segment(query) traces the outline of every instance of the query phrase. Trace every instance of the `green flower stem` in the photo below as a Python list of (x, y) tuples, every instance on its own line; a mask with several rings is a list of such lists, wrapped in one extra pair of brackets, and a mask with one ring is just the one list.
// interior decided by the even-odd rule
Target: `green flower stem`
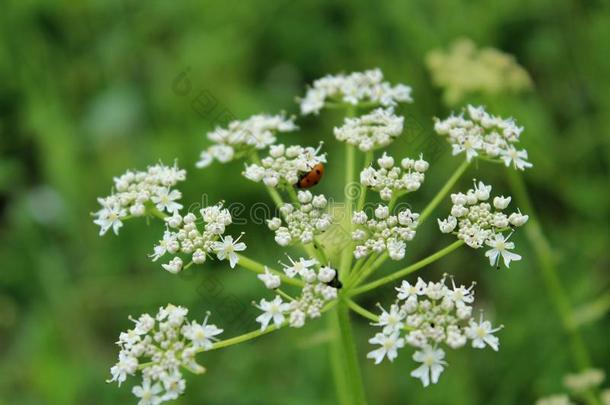
[(360, 306), (352, 300), (351, 299), (347, 299), (347, 303), (350, 309), (362, 316), (374, 322), (378, 322), (379, 321), (379, 317), (371, 312)]
[(351, 324), (349, 316), (349, 307), (342, 297), (335, 308), (331, 313), (329, 317), (329, 325), (334, 337), (331, 342), (331, 359), (333, 368), (333, 372), (337, 383), (338, 397), (340, 403), (346, 405), (364, 405), (366, 402), (358, 355), (356, 348)]
[(365, 259), (359, 259), (359, 265), (355, 266), (350, 273), (346, 283), (346, 288), (352, 287), (355, 283), (355, 282), (365, 269), (373, 263), (378, 256), (378, 254), (374, 253)]
[(231, 338), (224, 340), (219, 341), (214, 343), (211, 348), (207, 350), (203, 349), (199, 349), (197, 352), (209, 351), (223, 348), (242, 343), (256, 338), (265, 335), (278, 329), (275, 325), (270, 325), (264, 330), (257, 330), (253, 331)]
[(290, 301), (294, 301), (294, 298), (282, 290), (278, 288), (274, 290), (276, 292), (283, 297), (289, 300)]
[(378, 256), (372, 263), (364, 268), (364, 270), (358, 277), (353, 285), (359, 285), (363, 282), (380, 267), (382, 266), (384, 262), (388, 259), (389, 256), (386, 250), (382, 255)]
[(168, 215), (163, 212), (162, 212), (155, 207), (156, 206), (151, 206), (147, 208), (147, 213), (162, 220), (164, 220), (166, 219)]
[(419, 220), (419, 226), (426, 219), (451, 190), (452, 188), (469, 166), (469, 163), (466, 159), (454, 172), (452, 176), (448, 180), (431, 201), (424, 209), (420, 215)]
[[(238, 258), (239, 258), (238, 265), (243, 268), (251, 271), (258, 274), (261, 274), (265, 272), (265, 268), (266, 266), (247, 257), (242, 254), (237, 254)], [(290, 278), (285, 275), (281, 272), (277, 270), (267, 267), (270, 272), (280, 277), (283, 283), (289, 284), (300, 287), (304, 286), (303, 282), (299, 280)]]
[(551, 247), (543, 232), (532, 203), (528, 195), (526, 186), (521, 175), (513, 170), (507, 169), (509, 182), (516, 200), (530, 218), (524, 229), (526, 236), (533, 247), (547, 291), (561, 320), (563, 326), (569, 337), (573, 359), (578, 368), (585, 369), (591, 366), (590, 356), (577, 325), (573, 322), (572, 309), (568, 296), (562, 283), (555, 265), (554, 255)]
[(464, 244), (463, 240), (459, 240), (431, 255), (403, 269), (369, 283), (356, 288), (349, 293), (350, 297), (369, 291), (383, 285), (404, 277), (409, 274), (418, 270), (436, 261), (445, 256)]

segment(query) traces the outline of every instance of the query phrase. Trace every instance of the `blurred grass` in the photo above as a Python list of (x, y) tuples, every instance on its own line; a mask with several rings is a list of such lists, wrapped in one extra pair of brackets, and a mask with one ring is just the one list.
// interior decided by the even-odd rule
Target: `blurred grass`
[[(303, 93), (305, 84), (324, 74), (380, 67), (391, 81), (412, 84), (416, 102), (401, 109), (408, 117), (407, 135), (390, 148), (396, 156), (417, 155), (432, 132), (432, 117), (449, 114), (425, 70), (424, 55), (430, 49), (447, 46), (455, 37), (466, 35), (478, 43), (512, 53), (533, 77), (535, 90), (524, 96), (486, 100), (496, 113), (515, 116), (526, 129), (521, 139), (536, 167), (524, 175), (552, 246), (560, 273), (575, 306), (583, 307), (608, 293), (609, 237), (610, 91), (610, 7), (602, 1), (502, 1), (494, 2), (446, 0), (439, 3), (388, 1), (374, 5), (363, 1), (329, 3), (324, 1), (198, 2), (75, 1), (7, 0), (0, 15), (0, 259), (0, 404), (133, 403), (129, 388), (104, 384), (117, 352), (112, 342), (129, 324), (127, 317), (171, 302), (188, 306), (200, 318), (208, 308), (231, 335), (253, 327), (254, 312), (249, 303), (261, 294), (254, 278), (210, 263), (178, 278), (167, 274), (146, 258), (160, 232), (159, 224), (129, 223), (118, 236), (99, 237), (88, 213), (96, 209), (96, 197), (109, 193), (113, 177), (130, 168), (141, 168), (160, 159), (168, 163), (176, 159), (190, 174), (182, 190), (185, 202), (210, 201), (268, 201), (262, 189), (240, 177), (240, 162), (199, 172), (193, 165), (206, 142), (204, 136), (224, 110), (241, 119), (258, 112), (298, 111), (293, 97)], [(438, 385), (424, 390), (408, 374), (414, 366), (406, 351), (395, 363), (374, 367), (364, 359), (371, 328), (358, 318), (356, 329), (370, 403), (455, 404), (501, 404), (532, 403), (537, 397), (561, 390), (561, 376), (572, 369), (565, 336), (545, 291), (531, 248), (521, 234), (515, 238), (524, 259), (505, 271), (490, 270), (480, 252), (461, 250), (424, 271), (427, 278), (450, 272), (465, 283), (476, 278), (479, 303), (506, 327), (502, 332), (500, 353), (467, 349), (448, 354), (449, 367)], [(209, 373), (189, 380), (186, 395), (175, 403), (302, 404), (335, 402), (327, 359), (324, 322), (313, 322), (303, 330), (283, 330), (252, 343), (200, 356)], [(343, 153), (332, 140), (331, 129), (342, 118), (333, 112), (299, 121), (303, 131), (284, 140), (312, 145), (325, 138), (330, 160), (321, 190), (339, 198)], [(424, 187), (408, 202), (420, 210), (458, 163), (443, 144), (443, 154), (434, 160)], [(609, 370), (609, 315), (582, 326), (596, 366)], [(260, 260), (274, 263), (279, 257), (270, 233), (248, 224), (249, 248)], [(451, 242), (429, 226), (419, 231), (406, 259), (411, 261)], [(461, 181), (464, 188), (474, 176), (489, 180), (500, 193), (509, 192), (500, 168), (482, 163)], [(205, 89), (218, 100), (218, 108), (204, 117), (193, 110), (192, 101)], [(186, 69), (193, 88), (184, 96), (172, 89), (175, 78)], [(364, 298), (365, 305), (391, 301), (392, 287)]]

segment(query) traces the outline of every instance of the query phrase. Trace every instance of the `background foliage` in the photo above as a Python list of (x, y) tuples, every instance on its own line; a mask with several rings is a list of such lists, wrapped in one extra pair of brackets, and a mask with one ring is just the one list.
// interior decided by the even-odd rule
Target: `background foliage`
[[(534, 89), (530, 94), (486, 100), (492, 112), (515, 116), (526, 129), (522, 141), (536, 167), (525, 176), (564, 282), (576, 307), (594, 302), (602, 309), (582, 328), (595, 365), (608, 370), (610, 321), (603, 310), (608, 303), (610, 119), (610, 7), (603, 1), (482, 1), (446, 0), (441, 2), (282, 0), (251, 2), (76, 1), (7, 0), (0, 15), (0, 256), (0, 404), (133, 403), (129, 385), (120, 389), (104, 383), (118, 350), (113, 344), (119, 332), (130, 325), (126, 315), (152, 311), (168, 302), (185, 305), (199, 318), (209, 308), (229, 336), (253, 328), (254, 309), (249, 305), (262, 291), (253, 276), (209, 263), (176, 278), (146, 258), (161, 230), (159, 223), (131, 222), (116, 236), (99, 237), (88, 213), (97, 209), (96, 197), (109, 194), (113, 175), (158, 161), (177, 161), (190, 172), (183, 189), (185, 202), (214, 201), (269, 201), (261, 188), (239, 176), (241, 163), (200, 171), (193, 168), (199, 152), (206, 144), (204, 133), (229, 114), (241, 119), (258, 112), (298, 111), (293, 97), (303, 93), (305, 84), (324, 74), (381, 67), (390, 81), (412, 84), (416, 102), (401, 109), (407, 116), (407, 135), (391, 147), (395, 156), (430, 154), (433, 116), (445, 117), (450, 111), (441, 103), (440, 90), (432, 86), (423, 61), (426, 53), (464, 35), (485, 46), (494, 46), (515, 56), (533, 77)], [(563, 331), (548, 297), (532, 249), (522, 234), (515, 239), (524, 258), (508, 270), (491, 270), (481, 252), (463, 249), (423, 271), (431, 279), (450, 271), (463, 283), (478, 279), (477, 296), (498, 324), (504, 323), (500, 352), (464, 350), (449, 353), (450, 365), (438, 385), (425, 390), (408, 374), (414, 365), (406, 351), (394, 362), (375, 367), (363, 359), (372, 330), (363, 319), (355, 319), (368, 396), (372, 403), (453, 404), (502, 404), (531, 403), (540, 396), (561, 391), (561, 375), (573, 370)], [(209, 371), (205, 376), (190, 379), (186, 395), (175, 403), (300, 404), (335, 402), (327, 356), (325, 322), (313, 322), (303, 330), (283, 330), (247, 344), (200, 356)], [(320, 190), (340, 198), (343, 158), (330, 132), (342, 117), (324, 112), (319, 119), (300, 120), (303, 131), (284, 140), (312, 145), (325, 138), (330, 161)], [(440, 155), (435, 153), (427, 181), (409, 203), (420, 210), (458, 163), (443, 143)], [(250, 254), (273, 264), (280, 256), (270, 233), (253, 224), (245, 225)], [(441, 236), (430, 221), (411, 245), (406, 260), (412, 261), (452, 241)], [(462, 180), (461, 188), (469, 188), (469, 177), (485, 178), (502, 194), (509, 190), (500, 167), (482, 164)], [(191, 104), (201, 91), (210, 92), (219, 104), (212, 113), (199, 114)], [(366, 307), (391, 301), (391, 286), (364, 300)], [(174, 80), (184, 72), (192, 87), (175, 89)]]

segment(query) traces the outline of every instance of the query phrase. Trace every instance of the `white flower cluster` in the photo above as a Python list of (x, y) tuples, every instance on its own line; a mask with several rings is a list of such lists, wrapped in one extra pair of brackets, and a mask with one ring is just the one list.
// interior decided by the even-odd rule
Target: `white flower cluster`
[(279, 217), (275, 217), (267, 221), (269, 229), (275, 232), (275, 241), (281, 246), (286, 246), (296, 241), (299, 241), (304, 244), (312, 243), (315, 235), (322, 233), (329, 228), (332, 223), (332, 217), (326, 210), (328, 203), (325, 195), (319, 195), (313, 196), (311, 192), (306, 190), (299, 190), (297, 197), (300, 205), (296, 206), (287, 202), (280, 208), (280, 212), (285, 221), (286, 226), (282, 226), (282, 221)]
[(362, 258), (372, 253), (381, 253), (386, 250), (392, 260), (400, 260), (404, 258), (406, 250), (406, 242), (412, 240), (415, 236), (418, 223), (419, 214), (411, 212), (409, 209), (402, 210), (396, 215), (390, 215), (389, 207), (384, 205), (379, 205), (374, 211), (374, 217), (370, 219), (364, 211), (355, 212), (352, 217), (353, 224), (358, 225), (358, 228), (352, 232), (352, 239), (358, 243), (354, 251), (354, 257), (358, 259)]
[(475, 157), (480, 156), (492, 159), (501, 159), (508, 168), (512, 164), (514, 168), (521, 170), (533, 167), (531, 163), (527, 161), (528, 155), (526, 149), (518, 150), (515, 146), (519, 141), (523, 127), (518, 127), (513, 119), (504, 119), (487, 113), (482, 106), (476, 107), (469, 105), (466, 110), (468, 118), (461, 114), (457, 116), (453, 115), (444, 120), (435, 119), (435, 131), (442, 136), (446, 136), (448, 141), (451, 145), (453, 156), (464, 152), (469, 162)]
[(283, 115), (271, 115), (259, 114), (242, 121), (237, 120), (230, 122), (227, 128), (222, 128), (218, 127), (213, 131), (207, 134), (208, 139), (215, 143), (207, 149), (201, 152), (200, 158), (196, 165), (199, 169), (209, 166), (215, 160), (224, 163), (240, 158), (254, 150), (261, 150), (266, 148), (276, 142), (276, 133), (281, 132), (289, 132), (298, 129), (294, 123), (292, 118), (287, 118)]
[(399, 349), (407, 344), (418, 349), (413, 355), (413, 359), (422, 365), (411, 372), (411, 376), (420, 379), (425, 387), (437, 381), (447, 363), (444, 361), (445, 351), (438, 346), (443, 344), (452, 349), (462, 348), (470, 341), (472, 347), (482, 349), (488, 346), (497, 352), (500, 340), (493, 334), (503, 327), (493, 328), (489, 321), (483, 320), (482, 313), (478, 321), (473, 318), (471, 305), (474, 301), (473, 283), (468, 289), (461, 284), (458, 288), (453, 281), (451, 287), (447, 287), (444, 276), (439, 282), (424, 282), (420, 277), (414, 285), (404, 280), (400, 287), (395, 288), (398, 292), (396, 301), (388, 311), (381, 308), (382, 312), (377, 323), (373, 324), (383, 329), (368, 341), (381, 347), (368, 353), (367, 357), (373, 359), (377, 365), (386, 357), (392, 362), (397, 356)]
[(402, 133), (403, 127), (404, 117), (395, 115), (392, 108), (378, 108), (367, 114), (353, 118), (346, 117), (343, 126), (334, 128), (334, 134), (337, 140), (342, 141), (357, 147), (364, 152), (388, 146), (390, 143)]
[[(298, 277), (304, 281), (300, 296), (285, 303), (279, 295), (269, 302), (263, 298), (257, 306), (263, 313), (255, 319), (261, 324), (261, 330), (265, 330), (271, 322), (279, 329), (288, 319), (289, 326), (298, 328), (304, 326), (306, 319), (319, 317), (325, 304), (337, 298), (337, 288), (329, 285), (335, 278), (337, 274), (336, 270), (327, 266), (320, 266), (318, 260), (301, 258), (296, 261), (289, 257), (290, 264), (283, 264), (283, 269), (286, 275), (291, 278)], [(259, 276), (267, 288), (274, 289), (280, 287), (280, 277), (267, 271)]]
[(118, 344), (121, 348), (117, 362), (110, 370), (112, 378), (107, 382), (116, 382), (120, 385), (129, 375), (133, 376), (139, 371), (142, 375), (142, 384), (134, 387), (132, 391), (139, 400), (140, 405), (156, 404), (175, 399), (185, 391), (185, 381), (181, 371), (181, 367), (197, 374), (203, 373), (206, 368), (196, 363), (195, 356), (198, 352), (209, 350), (216, 338), (223, 330), (207, 322), (209, 314), (201, 324), (195, 321), (189, 322), (187, 318), (188, 309), (170, 304), (165, 307), (161, 307), (155, 317), (148, 314), (141, 315), (135, 322), (134, 328), (120, 334)]
[[(584, 392), (597, 393), (599, 388), (605, 379), (605, 372), (600, 369), (591, 368), (580, 371), (579, 373), (566, 375), (563, 380), (564, 386), (569, 389), (572, 394), (578, 398), (582, 398)], [(535, 405), (572, 405), (576, 402), (572, 402), (567, 394), (556, 394), (539, 399)], [(599, 401), (597, 403), (605, 405), (610, 405), (610, 389), (601, 390)]]
[(605, 372), (600, 369), (587, 369), (575, 374), (568, 374), (564, 377), (563, 382), (565, 386), (570, 390), (574, 392), (583, 392), (593, 388), (596, 388), (602, 384), (605, 379)]
[(395, 160), (384, 152), (383, 156), (376, 161), (379, 167), (377, 170), (372, 166), (365, 168), (360, 174), (360, 180), (361, 184), (374, 190), (380, 193), (381, 200), (390, 201), (393, 197), (397, 197), (401, 194), (418, 190), (425, 179), (424, 173), (429, 169), (429, 163), (423, 159), (422, 155), (416, 160), (408, 158), (402, 159), (400, 166), (395, 166)]
[(136, 217), (144, 216), (149, 208), (154, 208), (162, 212), (174, 213), (183, 207), (176, 201), (182, 197), (180, 191), (172, 188), (180, 181), (184, 181), (186, 177), (186, 171), (175, 166), (166, 166), (161, 163), (148, 167), (146, 171), (128, 171), (124, 174), (114, 178), (114, 189), (110, 196), (98, 199), (102, 209), (93, 214), (96, 218), (93, 223), (100, 226), (100, 235), (104, 234), (111, 228), (116, 235), (119, 229), (123, 225), (122, 220), (129, 216)]
[(387, 107), (395, 105), (399, 102), (412, 102), (410, 87), (403, 84), (393, 86), (389, 83), (384, 81), (383, 74), (380, 69), (374, 69), (361, 72), (355, 72), (348, 75), (328, 75), (314, 81), (313, 85), (308, 90), (304, 98), (299, 99), (302, 115), (317, 114), (328, 103), (344, 103), (355, 105), (366, 103), (370, 103)]
[(326, 155), (322, 154), (318, 155), (322, 144), (318, 148), (308, 147), (303, 147), (298, 145), (288, 146), (282, 144), (272, 145), (269, 149), (269, 155), (261, 160), (261, 165), (255, 164), (247, 165), (243, 174), (247, 179), (257, 182), (262, 182), (266, 185), (272, 187), (276, 187), (280, 184), (292, 186), (298, 182), (301, 175), (307, 173), (317, 164), (326, 162)]
[(439, 229), (444, 233), (453, 233), (470, 247), (477, 249), (486, 245), (491, 248), (484, 255), (489, 258), (491, 266), (499, 266), (500, 256), (503, 260), (505, 265), (509, 267), (511, 261), (519, 261), (522, 257), (508, 250), (514, 249), (514, 243), (508, 241), (513, 232), (506, 236), (502, 233), (515, 227), (520, 227), (526, 223), (529, 217), (523, 214), (519, 210), (508, 215), (502, 212), (510, 203), (511, 197), (498, 196), (493, 199), (493, 205), (487, 202), (490, 198), (491, 186), (475, 182), (475, 187), (464, 193), (451, 194), (451, 199), (453, 203), (450, 216), (443, 220), (438, 219)]
[[(152, 260), (156, 261), (167, 253), (174, 255), (181, 253), (191, 255), (191, 261), (196, 264), (204, 263), (208, 254), (214, 253), (219, 260), (228, 259), (232, 268), (237, 264), (238, 258), (236, 252), (246, 250), (246, 244), (238, 241), (241, 236), (236, 239), (229, 235), (223, 236), (227, 226), (232, 223), (232, 218), (228, 209), (222, 208), (222, 203), (214, 206), (206, 207), (200, 210), (200, 214), (203, 221), (203, 230), (199, 230), (197, 225), (198, 219), (192, 212), (182, 216), (176, 211), (173, 216), (165, 218), (167, 228), (162, 238), (154, 248), (154, 252), (151, 256)], [(174, 274), (180, 272), (183, 267), (183, 261), (179, 256), (174, 256), (169, 263), (161, 265), (164, 269)]]

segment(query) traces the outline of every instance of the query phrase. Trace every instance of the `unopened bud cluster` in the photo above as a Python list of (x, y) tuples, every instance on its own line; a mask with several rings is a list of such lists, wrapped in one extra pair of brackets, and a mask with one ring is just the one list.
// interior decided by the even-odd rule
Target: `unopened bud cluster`
[(386, 250), (392, 260), (400, 260), (405, 257), (406, 249), (406, 243), (414, 238), (418, 222), (419, 214), (407, 209), (399, 211), (397, 215), (390, 215), (390, 210), (388, 206), (384, 205), (379, 205), (374, 211), (374, 215), (370, 219), (364, 211), (358, 211), (353, 214), (352, 221), (358, 228), (352, 232), (352, 239), (357, 242), (354, 252), (354, 257), (358, 259), (362, 258), (372, 253), (382, 253)]
[(360, 174), (360, 182), (365, 186), (379, 192), (381, 199), (385, 201), (389, 201), (394, 197), (396, 198), (402, 194), (415, 191), (419, 189), (425, 178), (425, 173), (429, 167), (429, 163), (424, 160), (422, 156), (416, 160), (408, 158), (401, 159), (400, 166), (396, 166), (393, 158), (384, 152), (383, 156), (377, 160), (378, 168), (371, 166), (364, 169)]
[(310, 171), (317, 163), (326, 163), (326, 154), (318, 154), (321, 146), (317, 148), (309, 147), (303, 147), (298, 145), (286, 146), (283, 144), (278, 144), (270, 147), (268, 156), (262, 159), (260, 165), (255, 163), (250, 165), (247, 165), (243, 174), (247, 179), (257, 182), (263, 182), (266, 186), (275, 187), (279, 185), (292, 186), (297, 183), (301, 175)]
[(334, 128), (334, 134), (336, 139), (357, 147), (364, 152), (370, 151), (388, 146), (396, 138), (402, 133), (403, 127), (404, 117), (395, 115), (392, 108), (378, 108), (371, 112), (355, 118), (346, 117), (343, 126)]
[[(332, 217), (327, 211), (328, 202), (324, 195), (312, 195), (311, 191), (302, 190), (297, 194), (298, 204), (285, 203), (280, 209), (284, 222), (279, 217), (275, 217), (267, 221), (269, 229), (275, 232), (275, 241), (281, 246), (285, 246), (297, 242), (305, 244), (314, 242), (314, 236), (323, 232), (329, 228), (332, 223)], [(281, 225), (285, 222), (285, 226)]]

